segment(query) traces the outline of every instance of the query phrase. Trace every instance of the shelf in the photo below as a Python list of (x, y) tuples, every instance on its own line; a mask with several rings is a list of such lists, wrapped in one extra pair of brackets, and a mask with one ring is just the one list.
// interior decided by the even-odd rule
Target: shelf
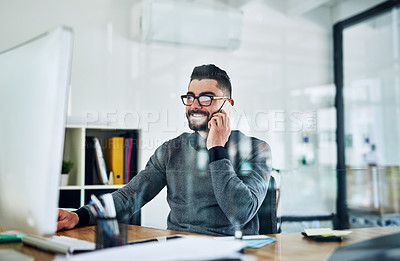
[(82, 186), (71, 186), (73, 185), (69, 186), (69, 185), (67, 186), (61, 186), (59, 187), (61, 191), (62, 190), (78, 190), (82, 189)]
[[(102, 185), (97, 177), (97, 166), (93, 165), (93, 169), (86, 164), (87, 156), (86, 137), (97, 137), (100, 143), (104, 156), (105, 154), (105, 149), (108, 145), (108, 139), (112, 137), (129, 137), (134, 139), (134, 146), (131, 154), (134, 155), (132, 167), (131, 169), (132, 173), (137, 173), (139, 169), (139, 148), (140, 130), (122, 127), (108, 126), (90, 125), (68, 124), (65, 131), (64, 151), (63, 160), (68, 160), (74, 162), (74, 167), (70, 173), (67, 186), (60, 186), (60, 196), (59, 207), (76, 209), (88, 203), (91, 194), (99, 195), (105, 193), (110, 193), (123, 187), (125, 185)], [(92, 174), (91, 178), (87, 179), (87, 172)], [(92, 160), (91, 164), (96, 164)], [(87, 185), (93, 183), (93, 185)]]
[(118, 189), (123, 187), (125, 185), (86, 185), (85, 184), (84, 189)]

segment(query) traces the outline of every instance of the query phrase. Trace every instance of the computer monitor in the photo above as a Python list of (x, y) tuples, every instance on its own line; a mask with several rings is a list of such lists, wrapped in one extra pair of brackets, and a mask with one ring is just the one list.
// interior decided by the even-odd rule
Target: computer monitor
[(73, 37), (72, 29), (64, 27), (59, 27), (24, 43), (4, 51), (0, 52), (0, 117), (1, 121), (0, 134), (0, 227), (7, 229), (15, 229), (23, 232), (43, 235), (52, 234), (56, 231), (59, 193), (59, 184), (61, 169), (65, 127), (67, 96), (70, 78)]

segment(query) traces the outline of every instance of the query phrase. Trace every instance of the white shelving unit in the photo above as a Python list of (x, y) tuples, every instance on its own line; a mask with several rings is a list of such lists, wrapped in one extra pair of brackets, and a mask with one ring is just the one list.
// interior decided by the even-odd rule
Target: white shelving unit
[(60, 186), (60, 207), (72, 209), (80, 207), (87, 203), (87, 199), (92, 193), (97, 194), (111, 192), (125, 186), (123, 185), (103, 185), (99, 184), (89, 185), (85, 184), (85, 167), (86, 163), (85, 152), (86, 149), (85, 144), (87, 136), (93, 136), (98, 137), (103, 149), (107, 138), (115, 136), (123, 136), (124, 134), (128, 134), (134, 136), (136, 140), (137, 148), (135, 155), (137, 164), (136, 172), (140, 169), (139, 166), (140, 158), (139, 151), (140, 130), (135, 129), (93, 125), (95, 126), (67, 125), (65, 132), (64, 152), (63, 159), (71, 161), (74, 163), (74, 167), (71, 171), (68, 181), (68, 186)]

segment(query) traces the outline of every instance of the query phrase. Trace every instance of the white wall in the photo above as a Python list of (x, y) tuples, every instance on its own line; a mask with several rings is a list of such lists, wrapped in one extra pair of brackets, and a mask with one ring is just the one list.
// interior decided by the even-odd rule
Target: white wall
[(345, 1), (340, 1), (337, 5), (333, 6), (332, 11), (333, 9), (333, 22), (335, 23), (350, 17), (358, 14), (361, 12), (380, 4), (386, 1), (387, 0), (349, 0)]
[[(11, 1), (0, 0), (0, 51), (43, 32), (59, 24), (66, 24), (74, 29), (75, 37), (69, 117), (71, 122), (94, 121), (110, 124), (114, 122), (128, 126), (141, 128), (143, 136), (142, 168), (158, 145), (188, 130), (183, 107), (179, 98), (186, 90), (190, 74), (194, 66), (207, 63), (214, 63), (227, 71), (232, 80), (234, 97), (240, 121), (234, 124), (245, 132), (265, 140), (272, 146), (274, 167), (289, 170), (298, 167), (298, 160), (292, 149), (292, 142), (304, 131), (308, 111), (316, 111), (318, 106), (311, 101), (309, 95), (299, 97), (291, 94), (302, 92), (308, 88), (331, 88), (333, 80), (332, 65), (332, 8), (322, 7), (301, 16), (289, 17), (279, 0), (251, 1), (241, 7), (244, 14), (241, 47), (236, 51), (219, 50), (158, 44), (148, 45), (134, 41), (130, 36), (131, 8), (140, 0), (52, 0), (30, 1), (19, 0)], [(143, 225), (165, 227), (168, 208), (165, 202), (165, 190), (162, 196), (143, 209)], [(300, 113), (304, 124), (295, 131), (288, 131), (289, 113), (294, 110)], [(335, 17), (343, 17), (342, 13), (346, 13), (344, 7), (335, 9)]]

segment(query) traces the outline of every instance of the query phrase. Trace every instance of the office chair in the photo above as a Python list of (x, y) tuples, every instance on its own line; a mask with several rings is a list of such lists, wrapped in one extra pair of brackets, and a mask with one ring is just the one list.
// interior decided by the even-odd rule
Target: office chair
[(269, 182), (267, 194), (257, 214), (258, 215), (260, 228), (259, 229), (259, 234), (273, 234), (277, 233), (277, 209), (276, 186), (276, 182), (273, 176), (271, 176)]

